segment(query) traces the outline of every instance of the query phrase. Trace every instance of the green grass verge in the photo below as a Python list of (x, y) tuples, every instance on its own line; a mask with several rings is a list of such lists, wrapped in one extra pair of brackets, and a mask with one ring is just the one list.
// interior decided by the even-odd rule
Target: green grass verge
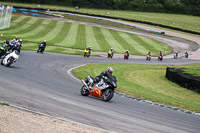
[(173, 14), (159, 13), (154, 13), (140, 12), (126, 11), (116, 10), (94, 9), (80, 8), (79, 10), (75, 10), (74, 7), (59, 6), (53, 5), (46, 5), (40, 4), (40, 7), (38, 7), (38, 4), (32, 4), (20, 3), (4, 2), (0, 2), (0, 4), (3, 4), (17, 6), (25, 7), (38, 8), (45, 8), (61, 10), (65, 10), (78, 12), (85, 13), (100, 15), (115, 17), (119, 17), (124, 18), (138, 20), (143, 21), (156, 23), (169, 26), (181, 28), (194, 31), (200, 32), (200, 17), (196, 16), (184, 15)]
[[(80, 79), (82, 79), (90, 75), (94, 77), (99, 74), (103, 71), (109, 66), (113, 67), (114, 71), (113, 75), (117, 76), (118, 86), (117, 91), (138, 97), (154, 101), (160, 103), (172, 106), (175, 106), (191, 110), (198, 112), (200, 112), (200, 94), (197, 93), (182, 87), (172, 82), (171, 82), (165, 78), (166, 70), (167, 66), (155, 65), (146, 65), (126, 64), (88, 64), (90, 65), (83, 66), (73, 70), (73, 73)], [(174, 67), (183, 68), (199, 68), (200, 64), (195, 64), (197, 65), (192, 65), (176, 66)]]
[(9, 106), (9, 104), (5, 103), (1, 103), (0, 101), (0, 105), (5, 106)]
[(188, 69), (184, 68), (186, 69), (180, 69), (184, 71), (184, 73), (195, 75), (195, 76), (199, 76), (200, 78), (200, 69)]
[(139, 55), (146, 55), (148, 51), (152, 51), (151, 52), (153, 56), (157, 56), (159, 51), (163, 51), (164, 55), (168, 54), (172, 51), (171, 47), (159, 41), (146, 37), (138, 35), (123, 32), (102, 28), (74, 23), (70, 23), (66, 22), (39, 18), (35, 17), (17, 15), (13, 15), (10, 28), (2, 30), (0, 30), (0, 33), (4, 33), (4, 38), (14, 39), (16, 35), (17, 36), (27, 42), (31, 42), (39, 44), (44, 40), (47, 40), (47, 44), (50, 46), (57, 46), (76, 49), (85, 49), (88, 45), (92, 46), (92, 50), (97, 51), (101, 51), (106, 52), (112, 47), (116, 53), (124, 53), (129, 48), (130, 54)]

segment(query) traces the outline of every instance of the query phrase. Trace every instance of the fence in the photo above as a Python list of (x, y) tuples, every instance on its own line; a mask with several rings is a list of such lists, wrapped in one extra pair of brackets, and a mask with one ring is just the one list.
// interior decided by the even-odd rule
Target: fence
[(0, 30), (3, 29), (11, 27), (10, 26), (11, 19), (12, 15), (12, 11), (13, 7), (7, 6), (0, 6)]
[(189, 74), (184, 73), (183, 70), (180, 69), (167, 67), (166, 73), (166, 77), (167, 79), (180, 85), (181, 86), (186, 88), (197, 92), (200, 93), (200, 77)]

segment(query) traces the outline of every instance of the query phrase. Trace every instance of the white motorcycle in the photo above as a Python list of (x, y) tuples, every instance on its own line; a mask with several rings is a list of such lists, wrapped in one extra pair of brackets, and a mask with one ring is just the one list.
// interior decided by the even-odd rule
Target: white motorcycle
[(7, 67), (8, 67), (15, 62), (16, 62), (16, 61), (19, 57), (19, 52), (16, 50), (14, 50), (14, 51), (4, 56), (1, 62), (1, 65), (3, 65)]

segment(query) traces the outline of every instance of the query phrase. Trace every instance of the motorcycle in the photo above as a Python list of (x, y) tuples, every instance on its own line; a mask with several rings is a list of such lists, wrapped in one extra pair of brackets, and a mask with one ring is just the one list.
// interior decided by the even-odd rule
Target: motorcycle
[(159, 55), (158, 57), (158, 61), (162, 61), (163, 60), (163, 56)]
[(90, 76), (87, 76), (89, 77), (85, 80), (81, 80), (83, 84), (83, 85), (80, 92), (82, 94), (80, 95), (86, 96), (90, 95), (100, 98), (104, 101), (109, 101), (113, 98), (114, 94), (114, 89), (117, 88), (117, 84), (116, 77), (114, 76), (110, 77), (110, 78), (103, 76), (103, 78), (101, 78), (100, 82), (96, 83), (91, 89), (90, 86), (93, 82), (94, 79)]
[(114, 53), (111, 51), (109, 51), (108, 54), (107, 58), (112, 58)]
[(1, 62), (1, 65), (3, 65), (7, 67), (8, 67), (15, 62), (16, 62), (16, 61), (19, 57), (19, 52), (16, 50), (12, 51), (14, 52), (8, 53), (4, 56), (4, 57)]
[(124, 59), (127, 59), (127, 61), (129, 57), (128, 53), (125, 53), (124, 55)]
[(87, 57), (85, 56), (89, 57), (90, 55), (90, 51), (86, 49), (84, 51), (84, 57)]
[(174, 59), (177, 59), (178, 56), (175, 52), (174, 55)]
[(37, 49), (37, 53), (40, 53), (38, 52), (43, 53), (45, 49), (45, 46), (42, 42), (39, 46), (38, 51)]
[(146, 60), (150, 60), (149, 61), (151, 60), (151, 55), (147, 55)]
[(20, 54), (21, 50), (22, 44), (18, 42), (18, 44), (17, 42), (15, 46), (16, 48), (16, 49)]
[(188, 53), (185, 53), (185, 58), (188, 58)]
[(0, 48), (0, 59), (1, 57), (1, 56), (5, 55), (8, 49), (8, 48), (3, 42)]

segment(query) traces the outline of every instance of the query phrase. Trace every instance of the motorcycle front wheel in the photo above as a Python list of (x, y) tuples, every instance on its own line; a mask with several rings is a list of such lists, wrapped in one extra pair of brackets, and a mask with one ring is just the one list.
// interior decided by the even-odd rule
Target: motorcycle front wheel
[(80, 95), (87, 96), (89, 95), (89, 91), (85, 85), (83, 85), (80, 92), (82, 94)]
[(114, 95), (114, 90), (112, 89), (107, 89), (103, 92), (102, 96), (102, 100), (106, 102), (110, 101), (113, 97)]
[(8, 57), (7, 64), (4, 66), (8, 67), (13, 63), (14, 59), (10, 57), (9, 59)]

